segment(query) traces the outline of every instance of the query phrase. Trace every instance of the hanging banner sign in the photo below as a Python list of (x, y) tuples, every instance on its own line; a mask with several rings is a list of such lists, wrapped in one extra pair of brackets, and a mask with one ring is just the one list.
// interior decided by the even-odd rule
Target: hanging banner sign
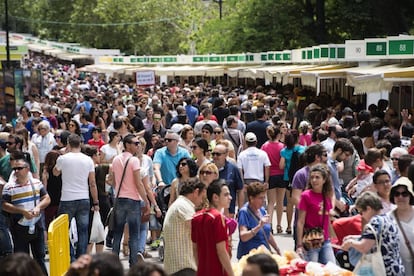
[(155, 72), (153, 71), (137, 71), (136, 74), (136, 84), (139, 86), (144, 86), (155, 85)]

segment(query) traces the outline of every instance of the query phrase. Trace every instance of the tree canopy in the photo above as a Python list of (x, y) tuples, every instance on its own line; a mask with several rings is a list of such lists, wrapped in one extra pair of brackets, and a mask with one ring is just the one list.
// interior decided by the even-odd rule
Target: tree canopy
[[(218, 0), (70, 0), (66, 1), (54, 0), (9, 0), (9, 15), (11, 32), (31, 33), (45, 39), (66, 42), (75, 42), (87, 47), (104, 48), (116, 48), (127, 54), (147, 55), (227, 53), (255, 52), (291, 49), (327, 43), (343, 43), (345, 39), (362, 39), (368, 37), (379, 37), (414, 33), (414, 16), (411, 12), (414, 7), (414, 1), (408, 0), (253, 0), (246, 1), (232, 0), (223, 0), (222, 5), (223, 17), (220, 21)], [(1, 17), (4, 28), (4, 12)]]

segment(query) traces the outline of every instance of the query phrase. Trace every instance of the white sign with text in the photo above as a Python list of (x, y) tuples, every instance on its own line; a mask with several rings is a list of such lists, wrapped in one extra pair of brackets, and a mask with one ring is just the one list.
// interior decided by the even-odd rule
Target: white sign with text
[(155, 72), (153, 71), (137, 71), (136, 74), (136, 83), (137, 85), (142, 86), (155, 85)]

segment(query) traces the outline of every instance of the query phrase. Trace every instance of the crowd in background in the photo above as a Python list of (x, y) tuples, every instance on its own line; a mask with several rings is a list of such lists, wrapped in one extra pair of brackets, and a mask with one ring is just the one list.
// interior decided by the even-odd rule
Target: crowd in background
[[(347, 252), (366, 253), (375, 245), (373, 229), (382, 237), (382, 249), (388, 275), (411, 275), (413, 260), (411, 245), (405, 241), (414, 239), (414, 195), (413, 191), (414, 167), (413, 125), (410, 110), (403, 110), (400, 115), (390, 108), (386, 99), (365, 109), (338, 96), (318, 95), (291, 86), (279, 87), (230, 88), (201, 83), (196, 85), (170, 83), (159, 86), (137, 87), (132, 81), (106, 80), (94, 75), (79, 73), (74, 66), (62, 65), (40, 56), (32, 56), (26, 60), (25, 68), (38, 68), (42, 70), (45, 87), (43, 95), (30, 93), (14, 118), (0, 117), (0, 171), (3, 193), (3, 211), (15, 214), (9, 205), (19, 205), (13, 194), (16, 180), (26, 166), (31, 179), (39, 179), (38, 198), (40, 205), (45, 194), (51, 200), (44, 209), (45, 221), (37, 224), (43, 231), (62, 209), (62, 202), (72, 202), (65, 212), (71, 212), (73, 201), (87, 200), (87, 209), (99, 210), (104, 222), (119, 188), (123, 166), (130, 156), (136, 157), (133, 171), (139, 171), (135, 185), (139, 191), (131, 199), (146, 203), (136, 208), (143, 213), (151, 213), (150, 221), (136, 224), (127, 218), (128, 227), (121, 226), (106, 238), (105, 245), (114, 248), (113, 253), (130, 255), (130, 266), (152, 255), (144, 249), (150, 230), (150, 249), (159, 248), (162, 225), (166, 228), (165, 269), (170, 275), (185, 269), (200, 270), (197, 275), (208, 275), (203, 271), (215, 268), (230, 276), (231, 232), (232, 219), (237, 219), (240, 238), (237, 254), (238, 259), (261, 244), (278, 251), (277, 234), (293, 235), (297, 252), (306, 259), (326, 263), (339, 257), (331, 244), (338, 242)], [(222, 227), (218, 225), (211, 229), (220, 238), (214, 241), (223, 246), (215, 252), (197, 253), (185, 264), (177, 262), (175, 254), (192, 243), (178, 243), (179, 236), (169, 236), (168, 229), (174, 220), (167, 210), (182, 210), (174, 204), (194, 209), (181, 212), (188, 220), (210, 212), (212, 221), (226, 221)], [(78, 199), (64, 184), (70, 182), (65, 175), (65, 165), (81, 161), (87, 185), (81, 189), (87, 196)], [(324, 239), (322, 246), (314, 249), (305, 247), (301, 240), (307, 228), (322, 227)], [(188, 238), (199, 247), (207, 247), (205, 233), (195, 230), (203, 222), (193, 219)], [(162, 187), (171, 187), (166, 212), (155, 198)], [(349, 233), (332, 233), (330, 225), (351, 225)], [(44, 236), (35, 260), (44, 266)], [(92, 250), (86, 241), (81, 252), (71, 252), (72, 260)], [(89, 220), (83, 224), (77, 221), (79, 230), (88, 232)], [(6, 215), (0, 221), (2, 231), (8, 227)], [(117, 167), (112, 184), (107, 180), (113, 170), (112, 166)], [(104, 242), (96, 245), (96, 252), (103, 252)], [(282, 229), (282, 219), (287, 220), (287, 229)], [(30, 153), (29, 157), (18, 157), (20, 153)], [(12, 252), (5, 245), (4, 256)], [(276, 222), (271, 218), (276, 210)], [(18, 251), (28, 252), (24, 246)], [(402, 221), (396, 225), (393, 220)], [(123, 235), (122, 251), (120, 242)]]

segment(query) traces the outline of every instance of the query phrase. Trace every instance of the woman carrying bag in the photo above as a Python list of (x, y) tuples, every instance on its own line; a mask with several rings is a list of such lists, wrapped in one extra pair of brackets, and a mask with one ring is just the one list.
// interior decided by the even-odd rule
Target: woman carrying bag
[(247, 187), (248, 202), (241, 208), (238, 214), (238, 219), (240, 238), (237, 253), (237, 258), (239, 259), (243, 256), (249, 253), (251, 249), (257, 248), (261, 245), (265, 245), (270, 251), (272, 246), (279, 255), (280, 251), (272, 234), (271, 233), (271, 226), (269, 218), (263, 205), (266, 195), (266, 188), (263, 183), (257, 182), (252, 182)]
[[(399, 231), (399, 236), (400, 254), (405, 270), (406, 275), (414, 275), (414, 195), (412, 182), (406, 177), (400, 177), (391, 189), (390, 198), (391, 203), (396, 204), (397, 208), (391, 211), (390, 215), (397, 223)], [(414, 169), (414, 164), (408, 168)]]
[[(301, 196), (298, 206), (297, 237), (298, 237), (297, 246), (297, 253), (307, 261), (318, 262), (324, 264), (331, 262), (335, 263), (336, 261), (329, 237), (330, 218), (329, 214), (333, 206), (332, 202), (333, 194), (333, 188), (328, 167), (322, 164), (318, 164), (310, 168), (308, 186)], [(299, 237), (303, 237), (301, 240)]]
[[(358, 198), (355, 204), (361, 215), (363, 220), (368, 222), (364, 228), (361, 236), (349, 236), (345, 237), (342, 247), (343, 251), (353, 248), (363, 254), (361, 258), (354, 268), (354, 273), (358, 275), (363, 271), (369, 273), (365, 275), (386, 276), (395, 276), (406, 275), (400, 255), (400, 250), (397, 225), (388, 215), (381, 215), (382, 204), (381, 200), (377, 194), (368, 191), (361, 194)], [(397, 185), (398, 181), (394, 184)]]

